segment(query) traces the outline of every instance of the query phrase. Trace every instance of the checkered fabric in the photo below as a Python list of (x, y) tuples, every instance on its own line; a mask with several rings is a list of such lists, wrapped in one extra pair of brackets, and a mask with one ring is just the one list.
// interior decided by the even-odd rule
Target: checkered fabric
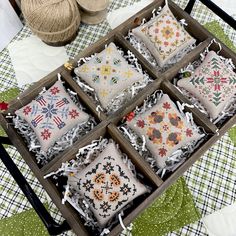
[[(188, 186), (193, 195), (197, 207), (203, 215), (209, 214), (225, 206), (233, 203), (236, 199), (236, 161), (234, 157), (236, 156), (236, 150), (227, 133), (197, 162), (184, 174)], [(29, 203), (9, 173), (0, 160), (0, 187), (1, 191), (0, 198), (0, 218), (8, 217), (12, 215), (23, 211), (31, 207)], [(74, 58), (79, 52), (106, 34), (111, 29), (106, 21), (98, 26), (81, 25), (79, 33), (76, 39), (70, 44), (65, 47), (70, 58)], [(45, 192), (40, 184), (24, 161), (17, 152), (14, 147), (8, 147), (7, 150), (20, 170), (43, 203), (48, 203), (51, 215), (59, 222), (64, 221), (60, 213)], [(0, 52), (0, 92), (13, 87), (17, 86), (14, 69), (7, 48)], [(169, 233), (168, 236), (203, 236), (207, 235), (206, 231), (201, 221), (184, 227), (177, 232)], [(219, 18), (216, 16), (198, 1), (196, 1), (192, 16), (202, 24)], [(109, 11), (132, 4), (139, 0), (119, 0), (121, 1), (112, 0), (109, 7)], [(220, 24), (223, 28), (225, 32), (234, 43), (236, 43), (236, 32), (221, 20), (219, 20)], [(25, 26), (22, 31), (13, 40), (18, 41), (31, 35), (31, 31)], [(184, 8), (188, 1), (186, 0), (174, 0), (180, 7)], [(61, 235), (74, 235), (71, 231)], [(22, 90), (25, 88), (19, 88)]]

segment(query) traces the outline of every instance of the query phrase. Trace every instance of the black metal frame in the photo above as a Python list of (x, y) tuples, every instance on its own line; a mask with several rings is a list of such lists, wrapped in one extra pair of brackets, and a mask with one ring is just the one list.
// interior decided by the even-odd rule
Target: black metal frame
[[(18, 168), (8, 154), (5, 149), (3, 144), (13, 145), (12, 144), (9, 138), (0, 136), (0, 158), (14, 179), (37, 213), (46, 227), (50, 235), (57, 235), (63, 232), (71, 229), (67, 222), (65, 221), (61, 224), (56, 223), (49, 213), (37, 196), (25, 178), (21, 173)], [(199, 0), (207, 7), (220, 17), (234, 29), (236, 30), (236, 21), (230, 16), (215, 4), (209, 0)], [(186, 12), (190, 14), (197, 0), (189, 0), (189, 1), (185, 9)]]

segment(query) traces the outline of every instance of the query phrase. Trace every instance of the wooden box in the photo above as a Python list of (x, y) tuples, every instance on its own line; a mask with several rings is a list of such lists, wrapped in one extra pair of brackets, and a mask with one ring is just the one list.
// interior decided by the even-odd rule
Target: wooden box
[[(164, 0), (156, 0), (151, 4), (94, 44), (80, 53), (72, 63), (75, 67), (80, 58), (89, 56), (95, 53), (103, 50), (108, 43), (113, 42), (125, 51), (130, 50), (135, 55), (142, 66), (154, 80), (153, 82), (148, 85), (136, 96), (114, 113), (109, 116), (104, 113), (98, 114), (95, 103), (77, 84), (72, 78), (72, 73), (63, 66), (54, 71), (40, 81), (31, 86), (30, 88), (20, 95), (20, 99), (16, 99), (11, 102), (8, 111), (0, 115), (0, 122), (7, 133), (11, 140), (54, 202), (75, 233), (80, 236), (93, 235), (88, 228), (85, 227), (82, 220), (76, 210), (67, 203), (64, 205), (61, 203), (62, 195), (50, 178), (45, 179), (44, 175), (56, 170), (60, 167), (63, 162), (73, 159), (80, 148), (88, 144), (101, 136), (110, 137), (114, 139), (119, 145), (122, 151), (126, 153), (135, 165), (152, 187), (152, 192), (145, 199), (141, 197), (133, 208), (126, 213), (123, 220), (125, 225), (127, 225), (155, 200), (164, 190), (174, 182), (198, 159), (231, 127), (236, 123), (236, 115), (235, 115), (219, 126), (214, 125), (209, 119), (196, 108), (188, 108), (193, 114), (194, 119), (197, 125), (202, 126), (208, 134), (207, 139), (190, 157), (169, 176), (164, 180), (157, 176), (148, 164), (140, 157), (138, 153), (124, 137), (117, 127), (122, 118), (130, 112), (137, 106), (142, 105), (144, 99), (158, 89), (161, 89), (170, 96), (172, 100), (178, 101), (191, 104), (187, 97), (180, 93), (171, 82), (172, 79), (184, 66), (200, 57), (200, 53), (204, 51), (214, 37), (197, 22), (175, 4), (169, 1), (170, 8), (178, 20), (184, 18), (188, 24), (187, 30), (193, 37), (197, 39), (197, 47), (188, 54), (181, 60), (165, 72), (161, 74), (135, 49), (131, 45), (125, 38), (129, 30), (137, 26), (136, 22), (144, 18), (148, 19), (151, 18), (153, 9), (164, 5)], [(30, 102), (42, 89), (42, 87), (49, 87), (57, 80), (57, 73), (61, 73), (63, 81), (76, 92), (77, 92), (83, 104), (88, 108), (98, 121), (98, 125), (89, 133), (77, 141), (72, 148), (67, 149), (47, 164), (41, 168), (37, 164), (33, 153), (29, 151), (23, 139), (12, 125), (11, 119), (6, 117), (9, 112), (11, 113)], [(236, 66), (236, 55), (222, 43), (222, 50), (220, 54), (225, 57), (231, 58)], [(122, 229), (118, 223), (111, 231), (110, 235), (118, 235)], [(217, 51), (217, 45), (213, 44), (212, 49)]]

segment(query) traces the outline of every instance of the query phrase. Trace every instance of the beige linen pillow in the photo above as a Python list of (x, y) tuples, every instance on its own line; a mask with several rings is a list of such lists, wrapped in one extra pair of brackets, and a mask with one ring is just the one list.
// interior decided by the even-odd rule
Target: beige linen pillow
[(168, 5), (165, 5), (160, 14), (145, 24), (138, 27), (132, 30), (133, 34), (142, 40), (145, 44), (151, 53), (152, 53), (160, 67), (163, 67), (166, 63), (168, 61), (176, 55), (182, 50), (190, 45), (194, 44), (196, 41), (184, 28), (176, 19), (170, 9)]
[(127, 166), (123, 161), (121, 155), (118, 150), (114, 143), (109, 143), (105, 149), (100, 153), (98, 157), (83, 170), (70, 177), (69, 182), (76, 183), (76, 187), (79, 193), (86, 199), (90, 206), (99, 224), (103, 226), (118, 212), (126, 205), (134, 199), (147, 191), (146, 187), (137, 180)]
[(227, 105), (231, 99), (236, 93), (236, 75), (231, 69), (226, 66), (218, 55), (214, 51), (210, 51), (206, 56), (204, 60), (200, 66), (196, 69), (191, 77), (182, 79), (177, 82), (178, 86), (183, 88), (188, 91), (196, 97), (208, 111), (211, 118), (215, 119), (224, 109)]
[(187, 122), (185, 118), (181, 115), (176, 106), (171, 100), (167, 94), (164, 94), (157, 104), (147, 111), (142, 114), (135, 116), (131, 121), (127, 121), (127, 125), (133, 130), (141, 137), (144, 136), (146, 141), (146, 145), (147, 147), (155, 158), (158, 166), (163, 169), (166, 165), (165, 162), (170, 155), (175, 151), (180, 148), (192, 141), (200, 139), (200, 135), (196, 132), (193, 129)]
[(143, 75), (134, 69), (121, 55), (117, 49), (114, 43), (110, 43), (108, 47), (101, 52), (95, 55), (92, 59), (75, 69), (75, 74), (77, 75), (95, 90), (102, 106), (102, 107), (107, 108), (109, 102), (113, 99), (120, 93), (131, 86), (136, 82), (143, 80)]
[(76, 125), (88, 121), (89, 115), (78, 108), (71, 99), (67, 93), (61, 81), (58, 81), (44, 93), (28, 104), (15, 112), (15, 114), (22, 118), (27, 122), (36, 134), (41, 146), (41, 150), (46, 152), (53, 144)]

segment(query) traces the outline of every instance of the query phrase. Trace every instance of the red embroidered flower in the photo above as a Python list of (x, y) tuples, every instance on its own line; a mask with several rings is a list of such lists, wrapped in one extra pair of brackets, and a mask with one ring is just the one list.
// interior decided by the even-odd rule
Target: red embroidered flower
[(71, 119), (74, 119), (79, 116), (79, 113), (74, 109), (72, 109), (69, 113), (69, 114), (71, 117)]
[(171, 22), (172, 21), (168, 20), (167, 19), (166, 24), (170, 24)]
[(136, 123), (138, 127), (143, 128), (144, 128), (145, 124), (144, 120), (138, 120), (137, 123)]
[(167, 131), (169, 130), (169, 126), (165, 124), (164, 126), (163, 124), (163, 128), (166, 132)]
[(51, 132), (49, 132), (49, 129), (44, 129), (43, 133), (42, 131), (41, 134), (42, 138), (43, 136), (43, 140), (48, 140), (51, 136)]
[(178, 32), (176, 32), (176, 37), (179, 37), (180, 35), (180, 33)]
[(0, 110), (7, 110), (8, 108), (8, 103), (5, 103), (4, 101), (0, 103)]
[(156, 35), (157, 34), (159, 33), (159, 29), (157, 27), (155, 30)]
[(186, 136), (190, 137), (194, 134), (193, 133), (191, 129), (187, 129), (186, 132)]
[(135, 116), (135, 113), (134, 112), (130, 112), (126, 117), (125, 115), (125, 119), (130, 122)]
[(167, 110), (170, 109), (171, 109), (171, 107), (170, 103), (166, 102), (164, 103), (163, 104), (163, 108)]
[(170, 45), (169, 44), (169, 42), (165, 41), (164, 44), (166, 46)]
[(159, 154), (161, 157), (166, 156), (167, 150), (164, 148), (160, 148), (159, 150)]
[(57, 88), (59, 87), (54, 87), (50, 89), (51, 94), (54, 95), (60, 92), (61, 91)]
[(23, 113), (26, 115), (28, 115), (32, 110), (33, 109), (29, 106), (27, 106), (23, 109)]

